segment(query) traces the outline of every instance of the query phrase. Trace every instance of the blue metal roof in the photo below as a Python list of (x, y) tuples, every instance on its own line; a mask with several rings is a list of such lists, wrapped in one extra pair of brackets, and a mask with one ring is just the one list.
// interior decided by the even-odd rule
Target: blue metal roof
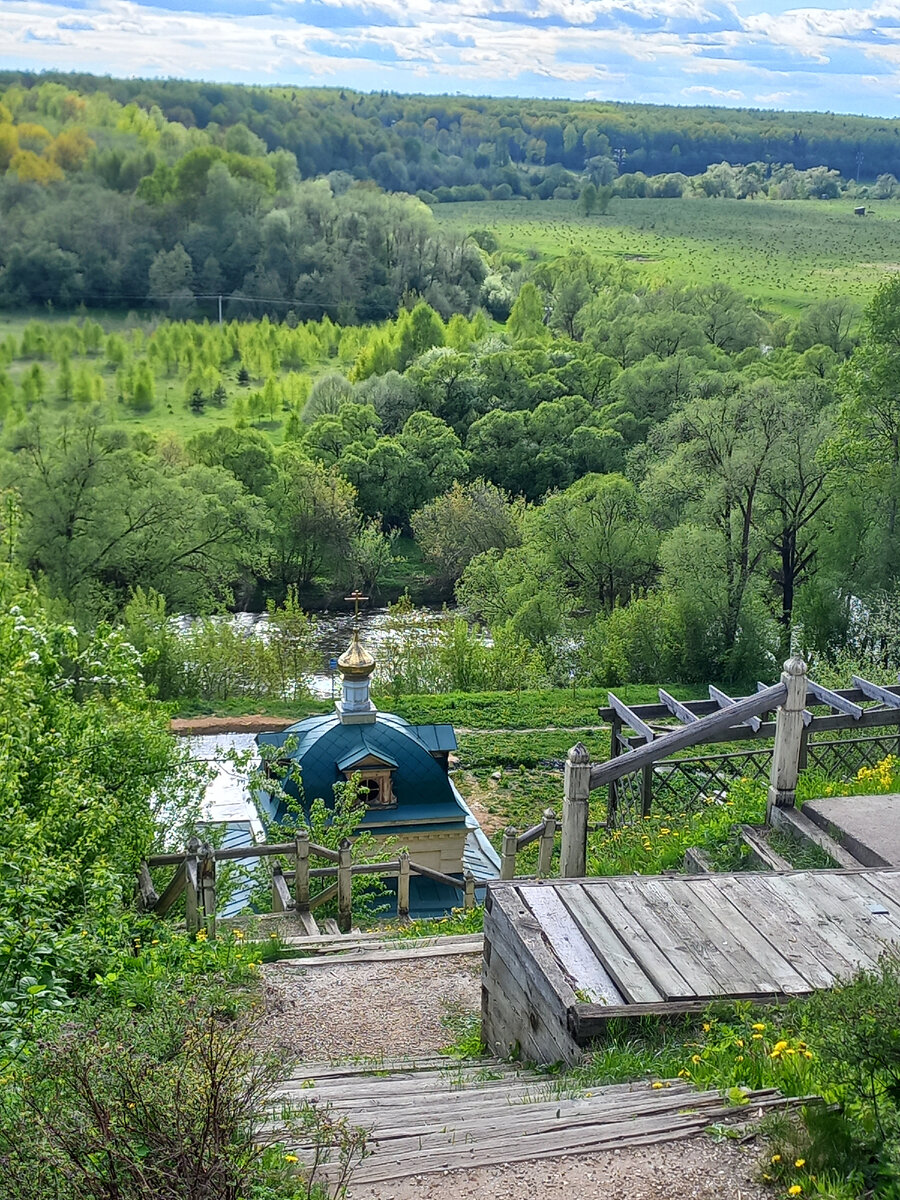
[[(460, 805), (444, 768), (433, 756), (432, 750), (455, 747), (455, 737), (450, 726), (415, 727), (396, 715), (380, 712), (372, 724), (342, 724), (337, 714), (309, 717), (281, 732), (259, 734), (258, 744), (282, 748), (294, 740), (297, 746), (282, 756), (295, 762), (300, 768), (305, 808), (318, 798), (332, 804), (334, 784), (344, 780), (343, 772), (368, 755), (376, 757), (393, 766), (392, 785), (397, 807), (370, 809), (362, 823), (363, 827), (378, 827), (379, 833), (401, 836), (413, 824), (420, 829), (425, 822), (445, 828), (466, 828), (466, 813)], [(295, 784), (286, 784), (288, 794), (297, 795)], [(270, 813), (277, 821), (284, 814), (280, 808)]]

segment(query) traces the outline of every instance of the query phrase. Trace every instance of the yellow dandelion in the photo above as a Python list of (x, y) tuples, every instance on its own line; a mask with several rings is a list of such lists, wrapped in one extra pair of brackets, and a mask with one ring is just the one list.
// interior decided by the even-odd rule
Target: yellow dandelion
[(298, 1155), (288, 1153), (284, 1155), (284, 1160), (289, 1163), (294, 1163), (298, 1162)]
[(763, 1036), (762, 1034), (758, 1033), (754, 1033), (752, 1036), (752, 1040), (762, 1040)]
[(805, 1158), (799, 1158), (795, 1160), (794, 1165), (797, 1168), (801, 1168), (805, 1166), (806, 1162)]
[(736, 1061), (739, 1062), (743, 1062), (744, 1060), (744, 1055), (740, 1055), (736, 1057)]
[(660, 1081), (654, 1081), (651, 1085), (652, 1089), (657, 1090), (663, 1088), (664, 1084)]
[(767, 1027), (765, 1023), (754, 1023), (751, 1028), (755, 1031), (761, 1032), (765, 1031)]
[(701, 1058), (699, 1054), (695, 1054), (691, 1057), (691, 1061), (694, 1065), (701, 1063)]
[(703, 1031), (708, 1033), (711, 1029), (711, 1024), (709, 1023), (704, 1023), (703, 1026)]
[(799, 1196), (802, 1192), (802, 1187), (796, 1184), (791, 1186), (788, 1190), (788, 1196)]
[(776, 1154), (772, 1155), (770, 1161), (772, 1164), (777, 1163), (781, 1161), (781, 1155), (776, 1153)]

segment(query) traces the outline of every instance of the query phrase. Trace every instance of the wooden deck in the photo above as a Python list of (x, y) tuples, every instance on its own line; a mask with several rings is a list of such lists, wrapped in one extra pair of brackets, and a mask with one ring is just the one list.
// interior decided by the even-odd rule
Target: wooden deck
[(576, 1061), (585, 1043), (600, 1035), (610, 1017), (701, 1011), (715, 999), (748, 999), (768, 1004), (828, 987), (862, 969), (874, 967), (887, 946), (900, 947), (900, 869), (867, 869), (563, 880), (490, 884), (486, 907), (483, 982), (483, 1037), (494, 1052), (502, 1056), (516, 1050), (535, 1062)]

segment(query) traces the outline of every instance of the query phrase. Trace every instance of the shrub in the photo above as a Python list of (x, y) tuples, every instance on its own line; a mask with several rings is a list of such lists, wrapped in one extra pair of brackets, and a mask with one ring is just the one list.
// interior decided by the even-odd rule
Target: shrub
[[(9, 1079), (0, 1104), (0, 1164), (7, 1200), (221, 1200), (267, 1194), (284, 1198), (329, 1194), (315, 1177), (318, 1166), (328, 1158), (337, 1164), (333, 1195), (339, 1194), (352, 1169), (365, 1153), (366, 1136), (324, 1108), (309, 1104), (281, 1111), (280, 1120), (271, 1121), (272, 1091), (289, 1070), (289, 1064), (254, 1049), (254, 1028), (223, 1019), (203, 1003), (191, 1007), (175, 996), (147, 1014), (85, 1007), (77, 1020), (56, 1026), (36, 1047), (26, 1069)], [(284, 1154), (283, 1138), (313, 1147), (313, 1177), (295, 1173), (296, 1154)]]

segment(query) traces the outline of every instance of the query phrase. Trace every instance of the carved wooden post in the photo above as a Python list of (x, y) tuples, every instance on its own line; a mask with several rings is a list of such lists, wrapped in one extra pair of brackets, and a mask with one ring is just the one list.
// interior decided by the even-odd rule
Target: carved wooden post
[(560, 878), (583, 878), (586, 872), (586, 857), (588, 814), (590, 791), (590, 756), (586, 747), (579, 742), (569, 750), (565, 764), (560, 865)]
[(215, 941), (216, 935), (216, 866), (214, 849), (205, 842), (200, 849), (199, 862), (199, 896), (206, 932), (210, 941)]
[(510, 880), (515, 877), (516, 869), (517, 842), (518, 832), (516, 828), (510, 826), (504, 831), (501, 846), (501, 880)]
[(776, 716), (776, 732), (767, 802), (767, 820), (771, 819), (771, 811), (777, 807), (794, 807), (795, 793), (799, 772), (804, 728), (803, 717), (807, 691), (807, 664), (797, 656), (785, 662), (781, 680), (787, 686), (787, 695), (783, 705), (778, 708)]
[(408, 921), (410, 905), (410, 880), (409, 853), (405, 849), (400, 851), (399, 856), (397, 913), (399, 921)]
[(464, 878), (464, 909), (469, 910), (475, 908), (475, 878), (471, 871), (466, 871)]
[(339, 858), (337, 874), (338, 894), (338, 927), (342, 933), (349, 933), (352, 926), (352, 875), (351, 844), (350, 840), (345, 838), (341, 843), (339, 849)]
[(539, 841), (539, 851), (537, 872), (539, 877), (547, 877), (551, 874), (552, 858), (554, 849), (556, 829), (556, 817), (552, 809), (548, 808), (544, 813), (544, 829)]
[(193, 837), (189, 840), (185, 862), (185, 920), (188, 933), (196, 933), (199, 929), (198, 884), (198, 868), (197, 855), (200, 845), (199, 839)]
[(308, 912), (310, 899), (309, 854), (309, 832), (305, 829), (295, 832), (295, 856), (296, 860), (295, 881), (295, 911), (300, 912)]

